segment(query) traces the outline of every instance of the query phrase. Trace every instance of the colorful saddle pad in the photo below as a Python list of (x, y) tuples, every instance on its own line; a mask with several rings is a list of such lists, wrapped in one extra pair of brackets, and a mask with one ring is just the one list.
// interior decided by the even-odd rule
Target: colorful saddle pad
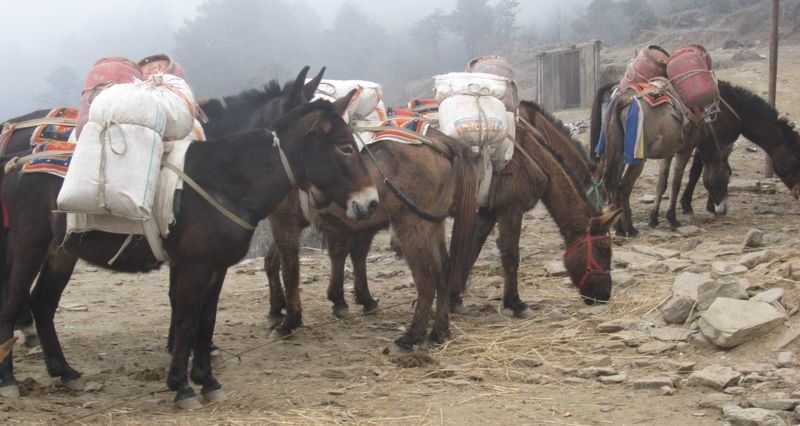
[(47, 123), (37, 126), (32, 135), (31, 140), (31, 145), (35, 145), (40, 143), (52, 141), (67, 141), (75, 127), (75, 121), (77, 118), (78, 110), (74, 108), (54, 108), (51, 112), (47, 114), (46, 118), (62, 119), (55, 123)]
[(429, 121), (421, 117), (396, 117), (384, 121), (380, 130), (377, 131), (371, 141), (388, 140), (392, 140), (405, 143), (419, 143), (419, 135), (425, 136), (430, 126)]
[(72, 154), (76, 144), (64, 141), (51, 141), (37, 144), (33, 150), (33, 154), (43, 154), (42, 156), (25, 163), (22, 167), (22, 173), (28, 173), (39, 172), (53, 174), (63, 178), (65, 176), (72, 158)]

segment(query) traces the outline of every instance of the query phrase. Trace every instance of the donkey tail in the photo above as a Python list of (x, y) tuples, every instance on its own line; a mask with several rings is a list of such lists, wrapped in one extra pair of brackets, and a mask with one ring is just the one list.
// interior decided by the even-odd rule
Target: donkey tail
[(605, 129), (606, 136), (603, 166), (603, 183), (607, 189), (617, 188), (625, 166), (623, 155), (624, 155), (624, 129), (621, 116), (621, 112), (623, 108), (619, 98), (613, 100), (608, 110), (609, 117)]
[(610, 91), (617, 83), (611, 82), (603, 85), (598, 88), (596, 95), (593, 101), (591, 110), (590, 143), (590, 158), (596, 161), (598, 159), (598, 155), (595, 151), (602, 129), (603, 116), (602, 116), (604, 100), (606, 93)]
[(439, 297), (444, 297), (449, 300), (449, 295), (461, 294), (465, 289), (471, 263), (470, 259), (477, 243), (477, 238), (473, 238), (474, 228), (477, 218), (477, 165), (473, 162), (468, 146), (459, 144), (460, 150), (456, 151), (453, 161), (458, 186), (456, 190), (452, 213), (454, 220), (452, 228), (448, 258), (444, 265), (443, 277), (446, 282), (448, 293), (440, 294)]

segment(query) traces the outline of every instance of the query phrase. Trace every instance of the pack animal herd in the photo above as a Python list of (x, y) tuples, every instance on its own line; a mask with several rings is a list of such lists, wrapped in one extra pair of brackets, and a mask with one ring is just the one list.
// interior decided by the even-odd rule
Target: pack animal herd
[[(503, 306), (522, 319), (534, 315), (518, 292), (519, 242), (524, 213), (542, 201), (558, 227), (566, 248), (563, 261), (570, 279), (587, 305), (611, 299), (611, 226), (618, 235), (636, 235), (628, 199), (646, 158), (661, 159), (660, 178), (649, 224), (656, 227), (671, 161), (675, 161), (667, 218), (673, 228), (679, 225), (675, 212), (683, 170), (696, 151), (681, 207), (691, 213), (692, 192), (702, 173), (712, 213), (725, 214), (730, 170), (727, 159), (740, 134), (763, 148), (770, 157), (774, 170), (796, 198), (800, 195), (800, 135), (766, 101), (745, 89), (716, 79), (713, 108), (689, 109), (671, 92), (670, 99), (652, 105), (641, 98), (655, 91), (641, 85), (609, 83), (600, 87), (592, 107), (591, 154), (570, 135), (568, 128), (533, 101), (518, 101), (506, 135), (513, 135), (513, 153), (502, 168), (485, 175), (487, 152), (431, 125), (413, 144), (382, 140), (363, 145), (343, 116), (357, 94), (355, 89), (335, 100), (314, 99), (325, 70), (307, 80), (307, 67), (282, 87), (274, 80), (259, 88), (202, 103), (207, 141), (189, 143), (181, 176), (185, 183), (175, 202), (176, 219), (162, 241), (169, 260), (159, 260), (144, 235), (126, 235), (96, 230), (67, 233), (67, 217), (57, 204), (64, 176), (24, 169), (23, 165), (43, 156), (30, 145), (34, 126), (47, 124), (48, 109), (8, 120), (1, 136), (4, 165), (0, 190), (5, 227), (0, 237), (0, 284), (4, 296), (0, 319), (0, 397), (20, 397), (11, 357), (15, 327), (32, 314), (48, 373), (70, 388), (81, 389), (81, 373), (69, 365), (58, 341), (53, 316), (78, 259), (119, 271), (148, 272), (168, 263), (171, 318), (167, 345), (172, 355), (166, 382), (178, 407), (190, 409), (226, 397), (212, 371), (212, 343), (218, 300), (227, 269), (245, 257), (256, 223), (268, 218), (273, 238), (264, 262), (269, 286), (268, 324), (272, 339), (285, 338), (302, 325), (299, 251), (301, 230), (312, 225), (324, 235), (331, 266), (327, 295), (337, 318), (349, 315), (344, 289), (344, 264), (348, 255), (353, 265), (355, 300), (367, 314), (379, 308), (367, 284), (366, 261), (375, 234), (390, 227), (404, 255), (416, 285), (417, 298), (410, 326), (383, 353), (406, 353), (427, 339), (441, 344), (449, 335), (449, 311), (466, 312), (462, 297), (470, 271), (495, 224), (504, 278)], [(644, 142), (643, 161), (625, 162), (630, 123), (635, 123)], [(630, 108), (636, 108), (644, 122), (631, 122)], [(480, 185), (488, 185), (488, 199), (479, 202)], [(427, 332), (434, 299), (436, 303), (433, 327)], [(188, 380), (202, 387), (198, 397)], [(669, 83), (655, 95), (671, 90)], [(617, 88), (609, 101), (606, 94)]]

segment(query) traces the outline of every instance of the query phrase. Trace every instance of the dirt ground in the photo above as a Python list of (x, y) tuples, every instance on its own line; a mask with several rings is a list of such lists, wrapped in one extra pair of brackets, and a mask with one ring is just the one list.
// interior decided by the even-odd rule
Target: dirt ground
[[(635, 348), (614, 343), (615, 335), (597, 332), (599, 322), (631, 317), (642, 324), (662, 325), (657, 308), (669, 296), (677, 271), (650, 274), (632, 273), (634, 279), (617, 284), (609, 305), (587, 308), (564, 278), (547, 276), (543, 263), (560, 260), (564, 249), (558, 230), (541, 206), (526, 216), (522, 235), (520, 279), (522, 296), (537, 312), (531, 320), (520, 320), (499, 309), (502, 277), (493, 238), (484, 248), (473, 274), (465, 302), (472, 313), (451, 317), (452, 338), (443, 346), (425, 348), (402, 367), (382, 354), (382, 349), (400, 334), (411, 317), (415, 292), (408, 268), (388, 250), (388, 233), (381, 233), (375, 241), (368, 265), (372, 293), (380, 300), (381, 311), (363, 317), (351, 303), (352, 318), (336, 320), (324, 295), (329, 274), (326, 254), (316, 249), (303, 250), (301, 275), (305, 326), (287, 341), (269, 342), (265, 325), (267, 297), (261, 259), (248, 260), (230, 270), (221, 296), (215, 342), (224, 350), (214, 369), (229, 398), (190, 412), (176, 410), (164, 381), (169, 359), (165, 349), (169, 312), (166, 269), (144, 275), (116, 274), (81, 264), (62, 300), (56, 323), (67, 358), (86, 377), (86, 391), (65, 390), (48, 377), (38, 352), (17, 344), (14, 359), (17, 379), (21, 381), (22, 398), (0, 401), (0, 422), (7, 424), (206, 424), (504, 424), (629, 424), (722, 425), (720, 410), (697, 405), (709, 389), (685, 386), (686, 374), (678, 375), (674, 394), (632, 388), (633, 380), (664, 374), (660, 366), (666, 360), (696, 362), (695, 370), (711, 364), (736, 365), (771, 362), (778, 352), (776, 335), (727, 351), (680, 342), (666, 353), (642, 355)], [(782, 237), (766, 247), (784, 254), (800, 247), (798, 205), (781, 183), (774, 179), (776, 192), (755, 192), (746, 185), (735, 186), (730, 193), (732, 208), (728, 216), (716, 218), (703, 211), (705, 192), (700, 188), (695, 197), (695, 216), (678, 215), (682, 222), (700, 227), (700, 232), (686, 237), (670, 231), (664, 220), (655, 231), (645, 226), (649, 205), (634, 201), (634, 214), (642, 234), (635, 239), (615, 238), (615, 250), (629, 250), (634, 243), (688, 252), (699, 242), (716, 241), (739, 245), (751, 227)], [(777, 103), (779, 111), (793, 117), (800, 117), (800, 45), (781, 46)], [(764, 59), (729, 63), (716, 74), (766, 97), (768, 60)], [(731, 160), (735, 181), (763, 181), (764, 154), (747, 141), (738, 141)], [(749, 272), (742, 275), (766, 288), (785, 287), (784, 305), (800, 306), (800, 290), (794, 280)], [(576, 368), (609, 367), (627, 376), (620, 384), (575, 377)], [(631, 199), (653, 193), (657, 163), (650, 161)], [(588, 120), (587, 109), (557, 112), (564, 121)], [(798, 386), (786, 384), (772, 390), (790, 393)], [(721, 256), (718, 260), (737, 260), (741, 252)], [(780, 348), (797, 352), (797, 341)], [(753, 50), (767, 57), (766, 45)], [(628, 273), (618, 265), (614, 275)]]

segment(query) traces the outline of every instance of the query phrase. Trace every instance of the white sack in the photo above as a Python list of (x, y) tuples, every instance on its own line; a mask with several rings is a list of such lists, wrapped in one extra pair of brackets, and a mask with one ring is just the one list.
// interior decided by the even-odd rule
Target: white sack
[(132, 124), (113, 124), (106, 128), (97, 123), (89, 121), (81, 133), (69, 168), (57, 200), (58, 210), (66, 212), (101, 214), (110, 214), (140, 221), (148, 220), (150, 218), (160, 170), (160, 163), (163, 151), (163, 143), (160, 135), (150, 128)]
[(155, 96), (152, 88), (139, 81), (134, 83), (115, 84), (101, 91), (95, 98), (90, 107), (88, 121), (98, 123), (114, 122), (122, 124), (136, 124), (153, 130), (163, 136), (167, 120), (166, 114)]

